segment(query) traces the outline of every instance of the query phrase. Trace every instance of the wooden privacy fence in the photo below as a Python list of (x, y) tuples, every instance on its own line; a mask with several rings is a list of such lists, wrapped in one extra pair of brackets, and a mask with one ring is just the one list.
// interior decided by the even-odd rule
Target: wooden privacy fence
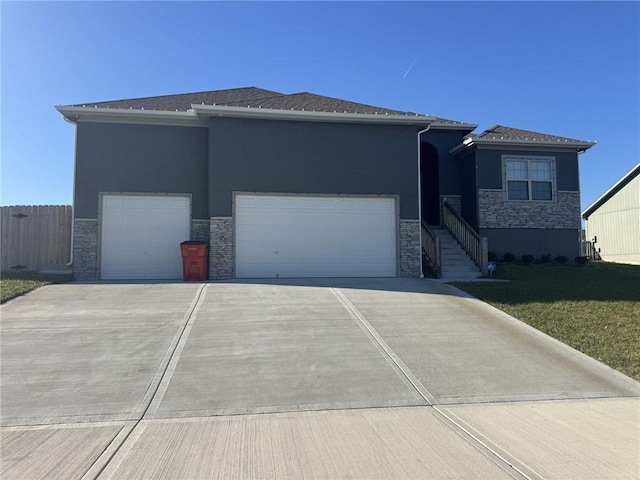
[(72, 206), (48, 206), (9, 206), (1, 208), (1, 271), (37, 271), (45, 269), (62, 269), (70, 260), (72, 213)]

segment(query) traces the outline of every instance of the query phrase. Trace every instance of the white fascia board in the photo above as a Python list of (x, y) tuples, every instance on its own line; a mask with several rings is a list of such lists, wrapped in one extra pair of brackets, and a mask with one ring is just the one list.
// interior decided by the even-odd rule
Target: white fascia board
[(335, 112), (325, 112), (273, 109), (249, 107), (236, 107), (209, 105), (198, 105), (194, 104), (189, 111), (171, 111), (73, 106), (59, 106), (55, 107), (64, 117), (68, 121), (75, 124), (80, 121), (85, 122), (148, 124), (196, 126), (206, 126), (208, 117), (214, 116), (276, 120), (315, 121), (319, 122), (364, 123), (429, 126), (435, 130), (461, 130), (472, 131), (478, 125), (465, 123), (455, 124), (435, 123), (437, 119), (431, 116), (409, 115), (367, 114)]
[(430, 129), (431, 130), (461, 130), (470, 132), (479, 126), (477, 124), (457, 123), (453, 124), (445, 123), (432, 123)]
[(239, 107), (202, 105), (192, 104), (192, 108), (200, 117), (209, 117), (213, 116), (243, 118), (252, 118), (272, 120), (282, 120), (305, 121), (351, 123), (369, 123), (415, 125), (429, 125), (435, 121), (435, 117), (414, 115), (363, 114), (338, 112), (324, 112), (297, 110), (288, 110), (250, 107)]
[(451, 149), (448, 153), (455, 154), (465, 148), (473, 146), (484, 147), (513, 147), (513, 146), (533, 148), (541, 147), (546, 148), (567, 148), (576, 149), (580, 151), (584, 151), (597, 144), (596, 142), (552, 141), (523, 140), (511, 139), (480, 139), (474, 138), (466, 141)]
[(597, 142), (569, 141), (527, 140), (509, 139), (482, 139), (474, 138), (471, 143), (479, 146), (486, 145), (510, 145), (556, 147), (574, 147), (587, 149), (595, 145)]
[(65, 120), (77, 124), (78, 121), (87, 122), (124, 123), (169, 125), (188, 126), (200, 126), (205, 125), (194, 111), (165, 111), (134, 109), (106, 108), (100, 107), (56, 106), (55, 108), (64, 116)]

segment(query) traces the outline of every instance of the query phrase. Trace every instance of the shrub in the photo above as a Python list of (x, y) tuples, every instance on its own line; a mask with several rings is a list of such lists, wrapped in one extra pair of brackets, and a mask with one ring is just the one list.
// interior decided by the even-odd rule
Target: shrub
[(534, 258), (532, 255), (531, 255), (526, 254), (521, 257), (522, 262), (526, 264), (529, 264), (533, 262)]
[(540, 261), (542, 263), (550, 263), (552, 259), (552, 255), (550, 254), (546, 254), (541, 256)]
[(559, 255), (561, 256), (556, 256), (555, 261), (558, 263), (563, 264), (567, 262), (569, 260), (568, 257), (567, 257), (563, 255)]
[(504, 262), (512, 262), (514, 261), (516, 257), (512, 254), (508, 252), (503, 255)]
[(587, 263), (588, 259), (588, 257), (584, 256), (577, 256), (574, 261), (578, 264), (581, 265), (583, 265)]
[(497, 260), (498, 260), (498, 256), (495, 252), (489, 251), (488, 254), (488, 260), (489, 262), (493, 262)]

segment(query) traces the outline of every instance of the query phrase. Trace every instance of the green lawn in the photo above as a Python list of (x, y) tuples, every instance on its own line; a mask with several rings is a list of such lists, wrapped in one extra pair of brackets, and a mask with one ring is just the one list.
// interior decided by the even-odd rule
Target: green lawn
[(3, 303), (16, 297), (24, 294), (41, 286), (68, 282), (73, 280), (72, 275), (48, 275), (24, 272), (26, 273), (2, 273), (0, 279), (0, 295), (1, 299), (0, 303)]
[(490, 283), (454, 283), (455, 286), (479, 298), (528, 324), (635, 379), (640, 381), (640, 266), (597, 262), (590, 262), (583, 266), (572, 264), (563, 265), (553, 264), (522, 265), (500, 264), (494, 278), (510, 280), (510, 282)]

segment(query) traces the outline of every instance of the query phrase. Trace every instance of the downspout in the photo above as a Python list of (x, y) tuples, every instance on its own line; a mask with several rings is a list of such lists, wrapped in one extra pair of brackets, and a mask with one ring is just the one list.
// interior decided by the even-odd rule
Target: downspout
[(429, 130), (432, 124), (429, 124), (425, 129), (421, 130), (417, 133), (417, 144), (418, 148), (417, 153), (417, 158), (418, 202), (419, 229), (420, 229), (419, 242), (420, 256), (419, 254), (420, 270), (420, 278), (424, 278), (423, 266), (422, 257), (422, 235), (421, 231), (422, 227), (422, 203), (421, 180), (421, 135)]
[(74, 252), (74, 239), (75, 199), (75, 194), (76, 184), (75, 180), (76, 174), (77, 150), (77, 119), (76, 122), (69, 119), (63, 115), (63, 119), (69, 123), (73, 124), (76, 128), (75, 127), (74, 148), (74, 163), (72, 181), (73, 185), (72, 190), (72, 213), (71, 224), (70, 247), (70, 261), (66, 265), (66, 267), (72, 267), (74, 259), (73, 250)]

